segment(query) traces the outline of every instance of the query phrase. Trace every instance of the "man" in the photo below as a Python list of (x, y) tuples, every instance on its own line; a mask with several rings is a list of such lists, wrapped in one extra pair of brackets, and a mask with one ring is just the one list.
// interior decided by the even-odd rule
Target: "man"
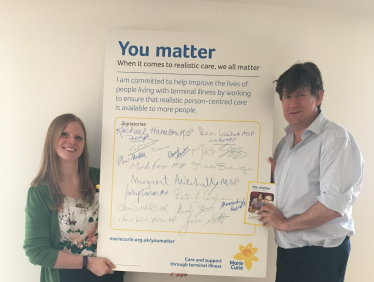
[(264, 198), (264, 206), (269, 205), (267, 204), (272, 204), (273, 203), (272, 200), (272, 196), (268, 195)]
[(325, 118), (320, 109), (324, 94), (322, 78), (318, 67), (312, 63), (302, 63), (294, 65), (279, 77), (277, 81), (276, 90), (282, 102), (283, 112), (285, 118), (289, 124), (285, 129), (286, 135), (279, 143), (274, 154), (274, 159), (269, 159), (275, 169), (273, 174), (276, 186), (277, 200), (277, 208), (272, 205), (266, 205), (259, 212), (259, 219), (263, 224), (268, 223), (275, 229), (275, 239), (278, 246), (276, 282), (310, 281), (317, 282), (343, 282), (350, 249), (349, 237), (355, 234), (352, 216), (352, 206), (360, 192), (363, 176), (363, 160), (359, 149), (354, 139), (348, 130)]

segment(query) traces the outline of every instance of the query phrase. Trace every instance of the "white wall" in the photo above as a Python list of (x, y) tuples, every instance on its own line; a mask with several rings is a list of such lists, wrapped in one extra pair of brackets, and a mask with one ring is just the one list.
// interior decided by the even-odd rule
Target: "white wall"
[[(256, 5), (254, 1), (188, 1), (146, 0), (129, 1), (113, 0), (1, 0), (0, 5), (0, 186), (1, 203), (0, 207), (1, 229), (0, 281), (39, 281), (39, 268), (30, 264), (22, 248), (24, 237), (24, 208), (29, 184), (38, 170), (45, 133), (50, 122), (57, 115), (71, 111), (81, 117), (87, 126), (92, 166), (99, 166), (100, 156), (104, 50), (104, 38), (106, 29), (111, 28), (222, 33), (234, 33), (243, 35), (258, 34), (275, 37), (274, 49), (279, 57), (273, 62), (277, 76), (298, 60), (315, 62), (321, 69), (325, 83), (325, 98), (322, 108), (327, 117), (349, 128), (359, 143), (366, 162), (366, 173), (362, 193), (353, 208), (357, 234), (352, 239), (352, 249), (345, 281), (373, 281), (370, 277), (374, 247), (372, 236), (374, 229), (372, 225), (372, 206), (374, 191), (370, 186), (374, 179), (374, 153), (371, 145), (374, 135), (371, 125), (374, 121), (372, 83), (374, 71), (374, 22), (371, 11), (339, 9), (333, 10), (331, 5), (325, 7), (320, 0), (315, 8), (292, 7), (290, 1), (283, 1), (287, 6), (272, 6), (273, 1), (266, 1), (269, 5)], [(125, 279), (129, 282), (174, 280), (163, 274), (148, 274), (128, 273)], [(276, 246), (270, 236), (267, 279), (248, 279), (252, 281), (274, 281)], [(276, 99), (274, 143), (282, 137), (285, 124), (281, 113), (280, 102)], [(197, 276), (182, 278), (187, 281), (248, 281), (240, 278)]]

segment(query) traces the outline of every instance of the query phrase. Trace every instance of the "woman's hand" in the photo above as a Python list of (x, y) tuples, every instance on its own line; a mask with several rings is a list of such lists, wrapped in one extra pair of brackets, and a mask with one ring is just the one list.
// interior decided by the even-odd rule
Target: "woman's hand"
[[(105, 258), (101, 257), (88, 257), (87, 265), (87, 269), (93, 273), (98, 276), (102, 276), (109, 273), (113, 275), (113, 269), (116, 266), (112, 262)], [(59, 252), (54, 268), (61, 269), (82, 269), (83, 263), (83, 256), (73, 254), (61, 251)]]
[(112, 262), (105, 258), (101, 257), (88, 257), (88, 261), (87, 268), (88, 269), (93, 273), (98, 276), (102, 276), (108, 274), (113, 274), (113, 268), (115, 268), (115, 266)]

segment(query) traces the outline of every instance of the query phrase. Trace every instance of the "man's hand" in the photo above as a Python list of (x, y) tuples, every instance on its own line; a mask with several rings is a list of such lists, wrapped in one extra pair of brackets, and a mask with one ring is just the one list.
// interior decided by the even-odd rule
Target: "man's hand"
[(341, 214), (335, 211), (328, 208), (319, 201), (303, 213), (299, 215), (289, 219), (284, 218), (283, 216), (277, 208), (270, 204), (263, 207), (258, 213), (260, 215), (259, 219), (263, 224), (268, 223), (275, 229), (279, 231), (296, 231), (314, 228), (318, 227), (336, 218), (341, 217)]
[(284, 217), (278, 209), (271, 204), (267, 204), (269, 205), (264, 206), (257, 212), (260, 216), (258, 220), (262, 222), (265, 225), (267, 223), (273, 227), (275, 229), (279, 231), (285, 231), (285, 224), (287, 220)]

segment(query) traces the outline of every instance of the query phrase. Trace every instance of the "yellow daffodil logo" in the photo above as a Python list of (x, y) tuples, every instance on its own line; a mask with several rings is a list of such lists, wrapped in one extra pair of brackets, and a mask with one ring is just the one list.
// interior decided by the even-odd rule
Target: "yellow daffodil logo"
[(96, 188), (96, 192), (99, 192), (100, 190), (100, 184), (97, 184), (95, 188)]
[(234, 259), (239, 260), (244, 260), (245, 267), (249, 270), (252, 268), (252, 261), (258, 261), (258, 259), (255, 255), (258, 250), (258, 248), (252, 248), (252, 243), (250, 243), (245, 247), (242, 245), (239, 246), (239, 248), (240, 252), (235, 255), (234, 258)]

